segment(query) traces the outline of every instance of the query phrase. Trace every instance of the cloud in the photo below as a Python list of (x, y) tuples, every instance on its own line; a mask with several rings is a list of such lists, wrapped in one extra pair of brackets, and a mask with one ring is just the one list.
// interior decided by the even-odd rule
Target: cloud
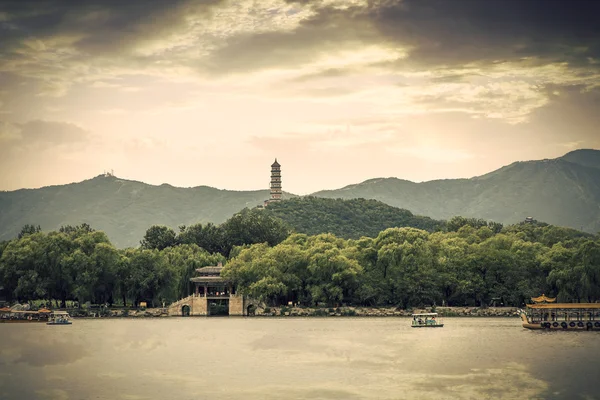
[[(200, 153), (205, 161), (227, 146), (230, 159), (259, 168), (258, 157), (293, 156), (288, 149), (307, 152), (297, 157), (298, 165), (310, 156), (336, 167), (345, 184), (383, 174), (397, 174), (416, 180), (483, 173), (519, 157), (543, 158), (574, 146), (595, 146), (596, 91), (600, 84), (599, 34), (594, 21), (599, 2), (570, 0), (486, 1), (458, 0), (233, 0), (115, 1), (6, 0), (0, 3), (0, 120), (0, 151), (3, 165), (17, 166), (21, 176), (5, 173), (13, 188), (29, 185), (33, 176), (40, 185), (62, 174), (50, 173), (47, 164), (58, 170), (83, 174), (83, 163), (91, 169), (108, 164), (144, 180), (172, 179), (172, 169), (163, 169), (160, 176), (147, 162), (154, 155), (192, 166)], [(233, 185), (233, 177), (215, 174), (213, 184)], [(322, 187), (314, 178), (299, 174), (296, 181)], [(182, 180), (197, 183), (198, 175), (175, 174)], [(488, 161), (469, 157), (494, 149)], [(429, 166), (431, 160), (445, 160), (443, 171)], [(78, 160), (73, 149), (82, 150)]]
[(232, 81), (242, 74), (255, 96), (269, 96), (326, 100), (344, 98), (370, 90), (365, 99), (382, 99), (391, 109), (414, 110), (418, 112), (464, 112), (482, 117), (524, 122), (531, 111), (546, 104), (548, 98), (537, 89), (547, 84), (564, 84), (568, 81), (589, 86), (600, 81), (600, 35), (591, 16), (600, 6), (590, 1), (531, 0), (526, 2), (491, 0), (486, 2), (425, 0), (351, 0), (294, 1), (268, 0), (258, 2), (247, 0), (177, 1), (130, 1), (124, 6), (118, 2), (86, 0), (74, 4), (57, 1), (9, 1), (0, 6), (3, 18), (0, 22), (0, 71), (9, 72), (24, 81), (34, 80), (37, 97), (64, 97), (76, 84), (88, 82), (91, 87), (107, 90), (136, 91), (141, 87), (127, 84), (121, 79), (136, 74), (198, 83), (217, 78)]
[(421, 64), (436, 65), (462, 65), (481, 61), (516, 60), (528, 57), (533, 57), (552, 62), (566, 61), (578, 65), (588, 65), (590, 57), (594, 59), (600, 57), (600, 33), (597, 28), (596, 16), (600, 11), (600, 3), (587, 1), (531, 0), (524, 2), (493, 0), (481, 2), (466, 0), (447, 1), (439, 0), (378, 1), (379, 7), (370, 7), (368, 17), (385, 38), (411, 46), (410, 59)]
[(4, 50), (5, 67), (20, 65), (35, 54), (37, 67), (50, 67), (53, 61), (86, 57), (102, 57), (104, 65), (116, 56), (139, 67), (160, 60), (168, 65), (179, 64), (219, 74), (285, 66), (301, 65), (329, 52), (377, 44), (390, 49), (410, 49), (408, 60), (401, 56), (391, 68), (401, 68), (423, 64), (440, 67), (482, 62), (514, 61), (532, 57), (544, 62), (567, 62), (577, 66), (591, 66), (600, 58), (600, 38), (594, 17), (600, 10), (600, 5), (590, 1), (531, 0), (524, 2), (458, 0), (450, 2), (438, 0), (397, 0), (367, 1), (347, 0), (299, 1), (264, 0), (260, 2), (215, 0), (209, 1), (176, 0), (166, 3), (161, 0), (120, 2), (87, 0), (78, 2), (7, 0), (1, 5), (0, 44)]
[(266, 68), (298, 67), (318, 60), (320, 57), (344, 50), (348, 52), (369, 44), (375, 44), (377, 41), (373, 31), (367, 27), (363, 26), (363, 21), (352, 17), (352, 12), (361, 8), (353, 2), (349, 2), (350, 6), (344, 7), (344, 3), (339, 0), (315, 11), (312, 9), (290, 29), (261, 32), (249, 31), (240, 33), (229, 38), (213, 52), (207, 56), (207, 60), (200, 66), (216, 73), (227, 73), (244, 72)]
[(20, 140), (21, 138), (21, 130), (17, 125), (1, 121), (0, 122), (0, 142), (6, 142)]
[(73, 151), (80, 150), (87, 144), (91, 137), (88, 131), (74, 124), (63, 122), (35, 120), (20, 124), (0, 121), (0, 170), (4, 170), (0, 176), (1, 180), (10, 179), (16, 175), (8, 172), (18, 166), (24, 175), (23, 168), (28, 165), (42, 168), (42, 160), (47, 156), (51, 158), (53, 163), (67, 160)]
[(2, 45), (14, 51), (20, 47), (24, 38), (28, 38), (29, 42), (38, 51), (57, 41), (72, 45), (74, 49), (89, 54), (102, 54), (130, 51), (138, 42), (167, 37), (185, 24), (187, 15), (201, 14), (222, 1), (218, 0), (193, 1), (189, 0), (174, 0), (167, 2), (157, 0), (120, 2), (112, 0), (105, 1), (85, 0), (74, 2), (67, 2), (56, 0), (33, 0), (27, 1), (10, 0), (2, 2), (2, 12), (4, 16)]
[(37, 120), (33, 120), (22, 124), (10, 124), (4, 123), (4, 127), (3, 132), (0, 132), (0, 138), (4, 137), (8, 141), (16, 140), (26, 145), (57, 145), (75, 143), (85, 141), (89, 132), (73, 123)]

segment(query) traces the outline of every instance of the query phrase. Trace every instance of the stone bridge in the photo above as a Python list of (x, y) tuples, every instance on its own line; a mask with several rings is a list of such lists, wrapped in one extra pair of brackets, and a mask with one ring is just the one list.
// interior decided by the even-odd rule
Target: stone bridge
[(253, 311), (260, 303), (242, 295), (214, 296), (205, 296), (201, 294), (192, 294), (173, 303), (168, 307), (168, 316), (209, 316), (209, 302), (212, 300), (227, 300), (229, 308), (229, 316), (246, 316), (253, 313)]

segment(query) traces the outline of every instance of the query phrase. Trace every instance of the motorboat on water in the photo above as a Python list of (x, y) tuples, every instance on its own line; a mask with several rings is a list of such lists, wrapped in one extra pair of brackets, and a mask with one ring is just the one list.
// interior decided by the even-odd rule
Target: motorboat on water
[(413, 318), (411, 327), (416, 328), (429, 328), (442, 327), (444, 326), (443, 321), (441, 317), (439, 317), (437, 313), (419, 313), (415, 314), (411, 314)]
[(53, 311), (50, 315), (48, 320), (47, 325), (70, 325), (72, 324), (70, 316), (67, 311)]

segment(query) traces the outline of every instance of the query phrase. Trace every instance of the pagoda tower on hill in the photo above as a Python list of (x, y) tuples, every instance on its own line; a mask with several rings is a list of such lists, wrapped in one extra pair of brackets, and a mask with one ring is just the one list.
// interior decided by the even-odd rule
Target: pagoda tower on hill
[(271, 166), (271, 170), (270, 193), (270, 197), (269, 202), (282, 200), (282, 195), (281, 172), (281, 166), (275, 158), (275, 162)]

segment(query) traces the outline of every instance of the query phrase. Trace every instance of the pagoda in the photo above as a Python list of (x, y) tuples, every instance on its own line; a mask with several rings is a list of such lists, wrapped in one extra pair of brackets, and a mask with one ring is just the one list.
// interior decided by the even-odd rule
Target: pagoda
[(274, 162), (271, 166), (271, 170), (270, 193), (270, 197), (269, 202), (278, 201), (282, 200), (281, 172), (281, 165), (277, 162), (276, 158)]

